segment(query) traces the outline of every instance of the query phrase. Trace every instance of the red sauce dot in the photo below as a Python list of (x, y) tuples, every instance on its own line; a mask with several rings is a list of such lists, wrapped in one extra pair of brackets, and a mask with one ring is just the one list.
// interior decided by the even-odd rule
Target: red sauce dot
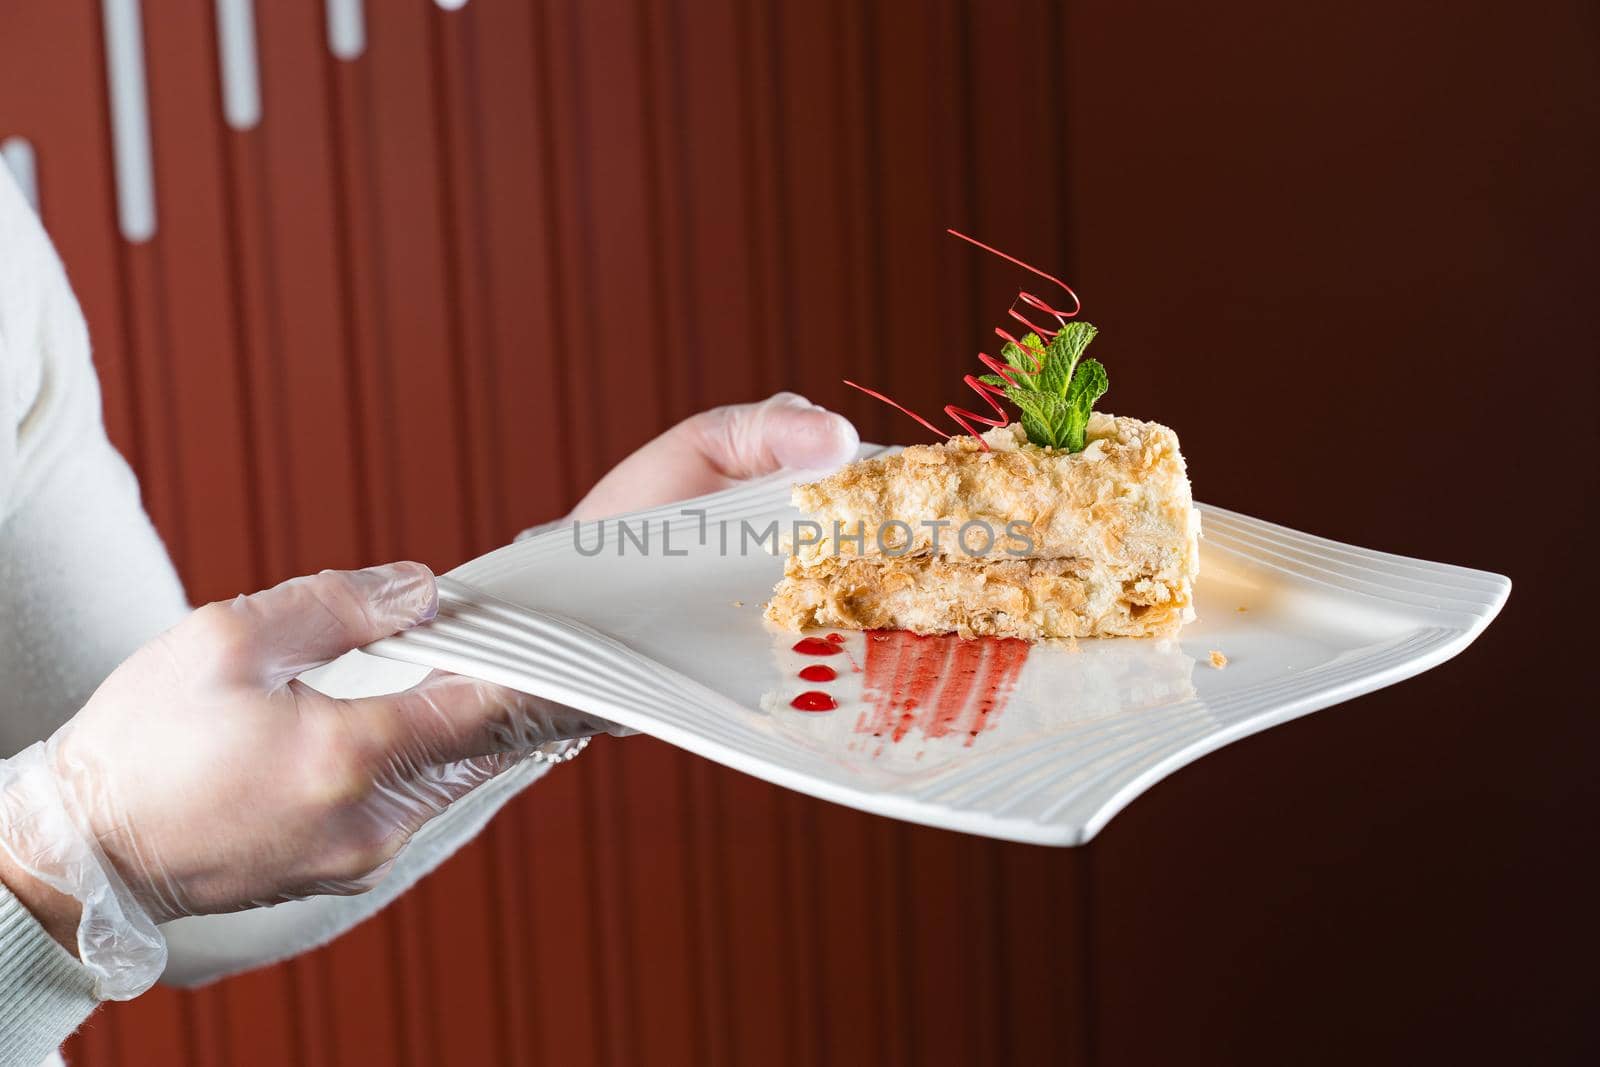
[(791, 701), (791, 706), (797, 710), (813, 712), (828, 711), (837, 708), (837, 702), (828, 694), (817, 691), (808, 691), (800, 694)]
[(838, 644), (817, 637), (805, 637), (792, 646), (794, 651), (803, 654), (820, 656), (835, 655), (842, 651)]
[(826, 635), (825, 640), (837, 644), (842, 644), (846, 639), (840, 634), (835, 632)]
[(834, 680), (837, 676), (834, 669), (824, 664), (816, 664), (805, 667), (799, 672), (799, 677), (805, 680), (815, 682), (825, 682)]

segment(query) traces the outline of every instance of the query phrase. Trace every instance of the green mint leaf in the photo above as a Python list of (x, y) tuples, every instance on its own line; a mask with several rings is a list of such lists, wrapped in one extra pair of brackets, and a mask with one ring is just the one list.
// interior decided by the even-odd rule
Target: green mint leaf
[(1024, 409), (1020, 415), (1020, 421), (1029, 440), (1036, 444), (1043, 444), (1048, 442), (1051, 437), (1052, 432), (1048, 425), (1040, 421), (1038, 417)]
[(1039, 376), (1037, 387), (1042, 390), (1063, 396), (1067, 394), (1080, 358), (1097, 333), (1097, 328), (1086, 322), (1073, 321), (1065, 325), (1055, 336), (1047, 347), (1045, 367)]
[(1058, 446), (1076, 454), (1086, 447), (1086, 428), (1095, 403), (1108, 391), (1108, 377), (1103, 366), (1095, 359), (1085, 359), (1077, 366), (1062, 404), (1062, 420), (1051, 427), (1060, 442)]
[(1032, 389), (1025, 390), (1013, 388), (1007, 392), (1007, 398), (1019, 408), (1022, 414), (1022, 424), (1031, 442), (1039, 446), (1062, 447), (1064, 442), (1060, 432), (1069, 419), (1067, 400), (1061, 396)]
[[(1082, 356), (1099, 331), (1091, 323), (1074, 321), (1066, 324), (1045, 346), (1035, 332), (1025, 335), (1019, 344), (1007, 343), (1001, 350), (1010, 368), (1014, 382), (999, 374), (982, 374), (979, 381), (1003, 390), (1005, 398), (1019, 409), (1021, 423), (1030, 443), (1076, 453), (1085, 449), (1087, 425), (1096, 402), (1108, 389), (1108, 378), (1101, 363)], [(1030, 351), (1025, 346), (1034, 346), (1040, 351)]]
[(1021, 345), (1005, 342), (1000, 353), (1010, 366), (1020, 373), (1014, 375), (1019, 387), (1032, 390), (1037, 388), (1038, 371), (1042, 361), (1048, 367), (1048, 348), (1037, 334), (1030, 332), (1021, 337)]

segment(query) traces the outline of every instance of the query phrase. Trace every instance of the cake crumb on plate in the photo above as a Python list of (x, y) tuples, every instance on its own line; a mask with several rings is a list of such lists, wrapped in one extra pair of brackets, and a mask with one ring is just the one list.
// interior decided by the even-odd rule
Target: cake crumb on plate
[(1220, 670), (1227, 666), (1228, 660), (1226, 656), (1219, 650), (1211, 650), (1209, 653), (1209, 661), (1212, 668)]

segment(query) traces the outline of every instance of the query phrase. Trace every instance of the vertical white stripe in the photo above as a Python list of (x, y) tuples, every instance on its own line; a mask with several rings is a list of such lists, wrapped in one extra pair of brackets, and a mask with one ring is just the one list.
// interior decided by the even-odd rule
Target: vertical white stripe
[(30, 141), (20, 136), (12, 136), (0, 141), (0, 158), (11, 172), (17, 184), (37, 214), (40, 206), (35, 151)]
[(224, 116), (229, 125), (236, 130), (250, 130), (260, 121), (261, 109), (259, 76), (253, 7), (253, 0), (216, 0), (217, 27)]
[(326, 0), (325, 5), (328, 45), (331, 52), (337, 59), (350, 60), (360, 57), (366, 45), (363, 0)]
[(355, 59), (366, 50), (366, 13), (362, 9), (362, 0), (327, 0), (323, 6), (328, 14), (328, 49), (336, 59)]
[(445, 10), (457, 10), (465, 6), (468, 0), (435, 0), (438, 7)]
[(157, 229), (140, 8), (140, 0), (102, 0), (102, 7), (118, 210), (120, 230), (127, 241), (138, 243), (149, 239)]

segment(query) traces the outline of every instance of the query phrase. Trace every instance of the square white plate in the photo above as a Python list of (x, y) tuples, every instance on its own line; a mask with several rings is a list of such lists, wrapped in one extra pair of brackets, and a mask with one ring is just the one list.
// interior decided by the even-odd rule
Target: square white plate
[[(1205, 505), (1197, 620), (1172, 641), (1086, 640), (1069, 647), (846, 632), (841, 655), (813, 658), (791, 651), (797, 637), (763, 622), (761, 610), (783, 562), (742, 532), (741, 520), (759, 533), (775, 520), (785, 532), (800, 515), (789, 505), (790, 475), (624, 518), (634, 538), (620, 537), (616, 519), (581, 527), (581, 552), (569, 525), (492, 552), (441, 578), (441, 611), (435, 622), (368, 647), (378, 655), (481, 677), (592, 712), (728, 766), (808, 794), (895, 818), (1004, 839), (1061, 846), (1086, 842), (1122, 807), (1169, 772), (1233, 740), (1417, 674), (1461, 652), (1497, 615), (1511, 588), (1504, 576), (1351, 547)], [(840, 707), (821, 713), (793, 710), (788, 701), (803, 690), (828, 691)], [(834, 666), (838, 680), (814, 685), (796, 676), (811, 662)], [(1027, 657), (1012, 678), (1005, 669), (1023, 648)], [(1226, 669), (1209, 666), (1213, 648), (1227, 655)], [(996, 680), (994, 700), (977, 699)]]

